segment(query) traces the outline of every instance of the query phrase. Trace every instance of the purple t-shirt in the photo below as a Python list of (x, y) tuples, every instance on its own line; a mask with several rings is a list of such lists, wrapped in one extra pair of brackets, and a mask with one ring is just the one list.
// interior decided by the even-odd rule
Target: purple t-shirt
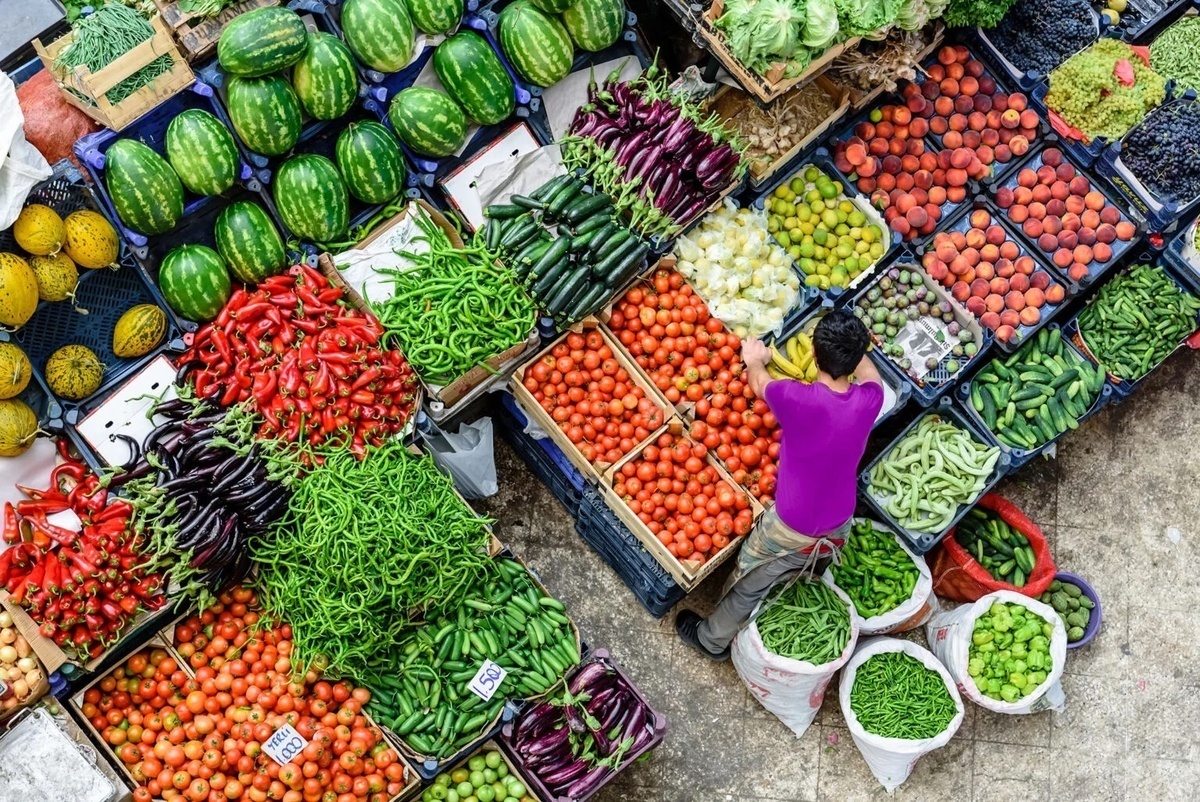
[(784, 524), (800, 533), (815, 537), (833, 532), (853, 516), (856, 502), (857, 471), (870, 431), (883, 403), (883, 389), (874, 382), (853, 385), (844, 393), (839, 393), (820, 383), (806, 384), (793, 380), (770, 381), (765, 390), (765, 399), (782, 430), (776, 493), (777, 512)]

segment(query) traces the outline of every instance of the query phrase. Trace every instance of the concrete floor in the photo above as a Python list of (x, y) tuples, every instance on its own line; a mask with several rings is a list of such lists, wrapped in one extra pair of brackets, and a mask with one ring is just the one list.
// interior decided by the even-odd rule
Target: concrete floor
[[(1101, 595), (1105, 623), (1095, 642), (1069, 654), (1063, 679), (1068, 709), (1029, 716), (1000, 716), (968, 703), (963, 727), (946, 747), (923, 758), (895, 798), (928, 801), (1128, 800), (1132, 802), (1200, 799), (1200, 627), (1194, 611), (1200, 604), (1200, 452), (1200, 354), (1186, 351), (1174, 355), (1128, 402), (1109, 407), (1059, 444), (1057, 460), (1031, 465), (1006, 480), (999, 490), (1019, 504), (1050, 538), (1057, 565), (1088, 578)], [(659, 621), (649, 616), (611, 569), (578, 538), (567, 512), (498, 438), (499, 494), (474, 504), (499, 520), (495, 531), (537, 569), (548, 587), (566, 603), (591, 645), (607, 647), (629, 670), (654, 705), (669, 717), (668, 736), (649, 761), (632, 767), (595, 798), (599, 802), (630, 800), (853, 800), (886, 797), (851, 741), (832, 690), (814, 724), (799, 740), (751, 697), (730, 663), (711, 664), (683, 646), (672, 631), (673, 612)], [(708, 611), (725, 576), (720, 572), (680, 605)]]

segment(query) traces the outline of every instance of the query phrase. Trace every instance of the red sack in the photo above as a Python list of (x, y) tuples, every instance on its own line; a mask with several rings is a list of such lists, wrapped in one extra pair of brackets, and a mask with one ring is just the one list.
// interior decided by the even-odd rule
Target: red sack
[(66, 157), (78, 166), (73, 150), (73, 145), (80, 137), (99, 130), (100, 126), (80, 110), (66, 102), (58, 85), (48, 71), (44, 68), (16, 89), (16, 94), (25, 119), (24, 132), (26, 140), (41, 152), (51, 166)]
[(1009, 525), (1027, 538), (1035, 558), (1034, 568), (1025, 585), (1019, 588), (1009, 583), (996, 580), (954, 538), (955, 529), (951, 529), (938, 546), (930, 562), (935, 595), (965, 602), (973, 602), (986, 595), (998, 590), (1008, 590), (1034, 598), (1047, 590), (1057, 571), (1051, 555), (1047, 540), (1039, 528), (1013, 503), (995, 493), (988, 493), (979, 500), (978, 506), (996, 513)]

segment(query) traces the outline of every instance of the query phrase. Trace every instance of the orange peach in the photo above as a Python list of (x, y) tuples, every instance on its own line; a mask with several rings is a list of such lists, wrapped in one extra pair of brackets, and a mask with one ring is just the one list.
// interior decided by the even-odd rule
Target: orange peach
[(983, 315), (986, 311), (986, 307), (984, 303), (983, 298), (972, 296), (967, 298), (965, 304), (968, 312), (977, 317)]
[(1096, 262), (1103, 264), (1107, 263), (1112, 257), (1113, 253), (1110, 245), (1103, 242), (1097, 242), (1093, 247), (1093, 255)]
[(1043, 232), (1037, 239), (1037, 245), (1044, 253), (1051, 253), (1058, 248), (1058, 241), (1056, 236), (1049, 233)]
[[(1045, 301), (1045, 297), (1044, 290), (1035, 286), (1031, 286), (1031, 288), (1025, 291), (1025, 300), (1028, 307), (1038, 308), (1044, 305)], [(1047, 276), (1048, 280), (1048, 275), (1043, 272), (1039, 272), (1037, 276)]]
[(1044, 205), (1052, 199), (1052, 192), (1049, 186), (1044, 184), (1040, 184), (1032, 188), (1032, 196), (1033, 202)]
[(1073, 281), (1079, 282), (1088, 276), (1089, 271), (1088, 265), (1075, 262), (1068, 271), (1068, 277)]
[(1067, 268), (1074, 260), (1072, 251), (1065, 248), (1059, 248), (1053, 255), (1053, 261), (1055, 265), (1061, 268)]
[(951, 291), (952, 297), (961, 302), (966, 300), (970, 295), (970, 287), (964, 282), (958, 281), (952, 286)]
[(1057, 304), (1062, 302), (1065, 297), (1065, 290), (1061, 285), (1053, 284), (1045, 290), (1046, 303)]
[(995, 331), (1000, 325), (999, 315), (998, 312), (988, 311), (981, 315), (979, 319), (982, 326), (991, 330)]
[(1001, 258), (1011, 260), (1016, 259), (1019, 255), (1020, 251), (1016, 243), (1009, 240), (1007, 240), (999, 245)]
[(1039, 271), (1028, 277), (1030, 288), (1035, 288), (1039, 290), (1045, 290), (1049, 285), (1051, 280), (1049, 274), (1044, 271)]
[(990, 214), (984, 209), (977, 209), (971, 212), (969, 220), (971, 227), (977, 229), (986, 229), (991, 223)]
[(1000, 313), (1004, 308), (1004, 301), (1002, 295), (992, 294), (984, 298), (985, 305), (989, 312)]
[(1072, 253), (1075, 262), (1086, 265), (1092, 262), (1094, 257), (1092, 248), (1086, 245), (1078, 245)]
[(1032, 257), (1027, 255), (1021, 255), (1014, 262), (1014, 267), (1017, 272), (1028, 275), (1032, 274), (1035, 268), (1035, 263)]
[(1014, 327), (1009, 325), (1000, 325), (995, 330), (995, 338), (999, 341), (1005, 343), (1009, 342), (1016, 334)]
[(1030, 288), (1030, 278), (1024, 274), (1015, 274), (1009, 281), (1010, 290), (1023, 293)]
[(975, 267), (976, 274), (978, 278), (989, 281), (995, 277), (995, 271), (994, 264), (987, 261), (980, 261), (982, 262)]
[(1015, 311), (1011, 308), (1005, 308), (1000, 314), (1000, 321), (1002, 326), (1012, 327), (1014, 328), (1020, 325), (1019, 311)]
[(1019, 315), (1021, 323), (1027, 326), (1035, 326), (1040, 322), (1041, 314), (1037, 308), (1026, 307), (1020, 311)]
[(1036, 239), (1042, 236), (1043, 230), (1043, 226), (1041, 220), (1031, 217), (1024, 222), (1022, 229), (1025, 234), (1032, 239)]

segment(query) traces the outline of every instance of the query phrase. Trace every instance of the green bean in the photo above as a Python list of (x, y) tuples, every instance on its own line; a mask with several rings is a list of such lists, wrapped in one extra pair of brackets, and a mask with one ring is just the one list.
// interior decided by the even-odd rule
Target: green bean
[(913, 559), (899, 544), (893, 534), (878, 529), (869, 521), (856, 521), (841, 553), (841, 563), (830, 567), (834, 582), (849, 596), (860, 616), (870, 618), (890, 612), (910, 598), (920, 574)]
[(823, 582), (799, 580), (780, 592), (776, 590), (755, 622), (764, 646), (774, 654), (819, 665), (835, 660), (846, 650), (851, 632), (850, 611), (845, 601)]
[(934, 737), (945, 731), (957, 714), (957, 706), (941, 674), (927, 667), (914, 657), (902, 651), (875, 653), (856, 669), (850, 696), (850, 706), (863, 729), (877, 736), (910, 740), (920, 740)]
[[(154, 30), (148, 21), (131, 8), (118, 4), (108, 4), (96, 9), (91, 15), (78, 19), (72, 26), (74, 38), (58, 55), (53, 66), (56, 72), (71, 73), (76, 67), (83, 66), (94, 74), (154, 35)], [(170, 55), (163, 55), (108, 90), (104, 95), (110, 103), (117, 104), (171, 69), (172, 61)], [(72, 82), (69, 78), (63, 87), (86, 102), (94, 103), (94, 99), (86, 96), (71, 86)]]
[(1168, 79), (1174, 79), (1177, 85), (1177, 94), (1181, 94), (1188, 89), (1200, 90), (1200, 60), (1196, 57), (1200, 49), (1200, 17), (1188, 16), (1180, 19), (1156, 37), (1150, 45), (1150, 65), (1153, 70)]

